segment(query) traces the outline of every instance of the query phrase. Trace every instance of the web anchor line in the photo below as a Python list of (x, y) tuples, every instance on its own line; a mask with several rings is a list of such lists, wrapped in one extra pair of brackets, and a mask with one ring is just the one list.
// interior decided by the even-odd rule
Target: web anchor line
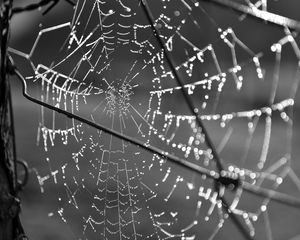
[(27, 86), (26, 81), (20, 72), (12, 64), (10, 74), (16, 75), (21, 82), (23, 87), (22, 93), (24, 97), (30, 101), (42, 106), (48, 109), (64, 115), (69, 118), (79, 121), (88, 125), (98, 130), (103, 131), (114, 136), (137, 146), (147, 151), (160, 156), (171, 162), (206, 177), (220, 183), (222, 186), (227, 187), (233, 186), (233, 190), (239, 188), (263, 198), (268, 198), (274, 201), (296, 208), (300, 208), (300, 200), (298, 199), (282, 193), (257, 186), (254, 186), (246, 182), (239, 178), (237, 174), (223, 170), (220, 175), (217, 171), (210, 170), (193, 163), (189, 162), (167, 152), (159, 148), (149, 145), (147, 145), (143, 142), (114, 130), (103, 126), (83, 117), (77, 115), (56, 107), (34, 98), (30, 96), (27, 92)]
[(205, 137), (205, 141), (208, 147), (212, 150), (212, 154), (214, 158), (219, 172), (221, 172), (224, 168), (221, 162), (221, 160), (211, 139), (202, 121), (199, 116), (198, 112), (189, 96), (187, 91), (184, 87), (184, 83), (181, 78), (177, 72), (174, 64), (169, 54), (167, 53), (169, 52), (165, 44), (161, 38), (160, 37), (160, 31), (155, 27), (154, 18), (152, 13), (146, 1), (147, 0), (141, 0), (142, 4), (141, 5), (154, 32), (154, 34), (161, 48), (164, 52), (165, 57), (173, 75), (178, 85), (182, 88), (180, 89), (191, 113), (196, 117), (195, 120), (198, 126), (199, 127), (200, 127), (202, 132)]
[[(214, 171), (209, 170), (200, 166), (186, 161), (178, 157), (168, 153), (156, 147), (149, 145), (145, 145), (145, 143), (126, 135), (124, 135), (114, 130), (105, 127), (95, 123), (87, 119), (58, 108), (46, 103), (36, 99), (28, 95), (26, 82), (24, 78), (19, 71), (15, 69), (14, 72), (21, 81), (23, 86), (23, 96), (30, 101), (54, 111), (62, 114), (72, 119), (80, 121), (88, 125), (97, 129), (105, 132), (121, 139), (131, 143), (147, 151), (160, 156), (171, 162), (194, 172), (201, 175), (205, 176), (221, 186), (235, 190), (241, 188), (245, 191), (260, 197), (270, 199), (279, 203), (300, 209), (300, 200), (282, 193), (256, 186), (250, 184), (240, 180), (237, 175), (234, 175), (234, 179), (231, 172), (229, 173), (223, 170), (220, 174)], [(240, 222), (229, 207), (224, 198), (224, 196), (219, 196), (223, 203), (222, 205), (228, 215), (233, 216), (232, 218), (233, 222), (238, 225), (243, 234), (246, 239), (254, 239)]]

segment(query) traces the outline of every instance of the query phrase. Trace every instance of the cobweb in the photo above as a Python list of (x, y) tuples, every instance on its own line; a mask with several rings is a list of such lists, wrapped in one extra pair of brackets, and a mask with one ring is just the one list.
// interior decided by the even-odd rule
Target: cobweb
[[(39, 100), (63, 110), (88, 119), (92, 122), (134, 138), (146, 145), (163, 149), (166, 155), (173, 155), (204, 168), (213, 174), (218, 172), (215, 160), (202, 128), (197, 125), (197, 116), (203, 121), (227, 172), (238, 174), (242, 181), (250, 186), (261, 187), (299, 197), (300, 183), (292, 155), (293, 114), (298, 83), (300, 51), (298, 45), (298, 33), (287, 27), (278, 27), (249, 19), (248, 15), (238, 15), (210, 4), (193, 0), (157, 0), (149, 3), (154, 15), (154, 23), (172, 58), (176, 70), (185, 83), (179, 86), (153, 31), (139, 1), (78, 0), (68, 19), (52, 25), (51, 21), (42, 20), (30, 50), (10, 48), (12, 53), (25, 59), (32, 73), (25, 75), (29, 94)], [(221, 201), (220, 194), (225, 195), (229, 202), (228, 208), (246, 228), (250, 235), (258, 239), (282, 239), (278, 225), (288, 214), (291, 222), (299, 217), (298, 210), (275, 203), (269, 198), (256, 196), (242, 190), (218, 189), (212, 180), (173, 164), (166, 157), (148, 152), (139, 147), (41, 106), (37, 138), (38, 145), (44, 148), (45, 156), (41, 161), (44, 167), (33, 167), (42, 193), (55, 186), (57, 190), (56, 202), (59, 207), (48, 214), (50, 218), (56, 214), (72, 231), (75, 239), (232, 239), (239, 235)], [(253, 1), (238, 1), (254, 9), (267, 10), (276, 3), (269, 0)], [(183, 88), (195, 105), (194, 114), (189, 111), (183, 96)], [(287, 239), (299, 234), (297, 227), (290, 225), (283, 238)], [(64, 157), (57, 158), (57, 150), (64, 151)]]

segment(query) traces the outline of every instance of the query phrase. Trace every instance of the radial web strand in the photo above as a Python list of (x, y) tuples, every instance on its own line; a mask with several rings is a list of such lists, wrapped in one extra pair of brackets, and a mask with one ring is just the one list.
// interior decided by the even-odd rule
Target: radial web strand
[[(255, 187), (268, 189), (296, 197), (300, 196), (299, 166), (295, 163), (297, 158), (293, 153), (294, 112), (297, 105), (296, 95), (300, 73), (300, 56), (298, 32), (283, 26), (274, 26), (262, 20), (254, 20), (245, 14), (236, 14), (225, 8), (220, 8), (207, 1), (185, 0), (167, 0), (147, 1), (154, 14), (154, 25), (160, 32), (160, 36), (174, 62), (176, 71), (185, 83), (182, 87), (176, 83), (174, 73), (166, 60), (166, 53), (159, 45), (151, 25), (147, 19), (139, 1), (127, 0), (77, 0), (75, 7), (66, 11), (60, 21), (55, 14), (44, 16), (40, 21), (29, 49), (11, 45), (10, 51), (26, 81), (31, 96), (54, 107), (88, 119), (92, 122), (139, 140), (146, 146), (152, 146), (213, 172), (218, 172), (216, 162), (202, 128), (197, 125), (197, 117), (203, 121), (227, 172), (238, 175), (242, 182)], [(234, 190), (223, 188), (217, 192), (216, 183), (205, 177), (179, 167), (158, 154), (152, 154), (133, 144), (41, 106), (37, 131), (37, 147), (44, 150), (37, 166), (31, 165), (43, 196), (54, 188), (56, 207), (49, 212), (48, 217), (57, 217), (72, 230), (74, 239), (179, 239), (183, 240), (202, 239), (233, 239), (240, 234), (224, 209), (220, 194), (229, 202), (228, 211), (233, 213), (254, 239), (291, 239), (299, 233), (298, 228), (288, 222), (296, 221), (300, 211), (275, 202), (270, 198), (256, 196), (239, 188)], [(284, 1), (261, 0), (257, 1), (241, 0), (236, 2), (253, 9), (284, 14), (276, 10), (276, 4), (285, 8)], [(189, 111), (183, 95), (184, 88), (195, 106), (195, 115)], [(285, 226), (288, 230), (283, 237), (279, 225), (289, 215)], [(297, 7), (297, 1), (290, 1)]]

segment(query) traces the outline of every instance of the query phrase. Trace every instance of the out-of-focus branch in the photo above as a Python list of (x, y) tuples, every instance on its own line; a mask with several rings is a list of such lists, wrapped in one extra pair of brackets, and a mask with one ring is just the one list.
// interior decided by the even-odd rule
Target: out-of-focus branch
[[(47, 14), (50, 10), (58, 4), (59, 0), (41, 0), (40, 2), (27, 5), (28, 6), (20, 7), (16, 7), (12, 9), (12, 14), (15, 14), (24, 12), (28, 11), (32, 11), (44, 6), (49, 5), (47, 9), (43, 12), (43, 15)], [(72, 0), (64, 0), (73, 6), (75, 5), (75, 2)]]
[(240, 3), (238, 3), (233, 0), (197, 0), (199, 1), (208, 2), (212, 4), (216, 4), (226, 8), (233, 9), (233, 10), (251, 17), (261, 21), (261, 20), (281, 27), (286, 27), (292, 30), (295, 30), (300, 31), (300, 22), (283, 16), (266, 11), (251, 7), (248, 6)]
[(24, 231), (19, 218), (20, 206), (20, 200), (18, 199), (17, 182), (16, 152), (13, 119), (13, 115), (11, 101), (10, 85), (8, 79), (7, 49), (9, 40), (10, 20), (12, 13), (13, 0), (6, 0), (1, 2), (0, 9), (0, 239), (10, 240), (17, 239), (27, 239), (24, 233)]

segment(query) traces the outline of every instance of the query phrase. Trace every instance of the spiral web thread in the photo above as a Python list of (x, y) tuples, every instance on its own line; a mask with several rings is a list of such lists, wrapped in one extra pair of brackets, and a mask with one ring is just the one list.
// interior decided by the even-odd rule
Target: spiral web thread
[[(285, 182), (293, 187), (286, 192), (299, 197), (300, 182), (297, 172), (293, 170), (292, 147), (293, 115), (298, 85), (300, 51), (297, 42), (298, 32), (283, 26), (276, 40), (270, 39), (261, 46), (257, 47), (243, 35), (243, 25), (247, 27), (248, 15), (234, 16), (238, 26), (232, 27), (222, 24), (209, 10), (206, 3), (190, 0), (167, 1), (162, 0), (149, 4), (154, 13), (154, 26), (158, 29), (168, 51), (174, 58), (175, 69), (185, 81), (183, 86), (176, 85), (174, 73), (167, 62), (165, 52), (160, 48), (151, 25), (146, 18), (139, 1), (96, 1), (78, 0), (70, 21), (53, 26), (45, 27), (41, 24), (37, 37), (30, 51), (10, 49), (11, 53), (22, 57), (31, 65), (32, 73), (25, 77), (31, 95), (43, 102), (76, 115), (83, 116), (93, 122), (142, 141), (144, 145), (158, 147), (164, 150), (165, 155), (172, 154), (204, 168), (213, 173), (219, 172), (211, 149), (206, 143), (206, 136), (196, 122), (197, 116), (207, 126), (227, 172), (238, 175), (245, 184), (285, 193)], [(227, 234), (226, 229), (231, 229), (230, 221), (220, 198), (220, 194), (230, 200), (228, 208), (246, 228), (251, 238), (276, 239), (270, 215), (279, 211), (269, 198), (254, 197), (239, 188), (233, 191), (223, 188), (217, 192), (213, 182), (205, 177), (180, 169), (158, 154), (149, 154), (142, 149), (102, 131), (96, 130), (74, 119), (69, 120), (54, 111), (41, 107), (38, 135), (38, 143), (44, 147), (46, 168), (34, 168), (42, 193), (46, 193), (48, 184), (55, 184), (59, 190), (57, 201), (59, 206), (57, 210), (49, 213), (49, 217), (57, 215), (72, 228), (76, 239), (218, 239)], [(262, 104), (249, 108), (250, 102), (243, 97), (254, 86), (255, 90), (265, 88)], [(268, 11), (268, 1), (239, 1), (253, 9)], [(195, 115), (187, 110), (182, 92), (184, 88), (195, 105)], [(53, 154), (57, 148), (61, 148), (69, 154), (66, 159), (56, 159)], [(289, 81), (281, 78), (286, 66), (284, 60), (291, 65), (292, 76), (288, 75)], [(48, 43), (57, 46), (56, 52), (44, 50)], [(267, 29), (273, 28), (261, 21), (257, 26)], [(43, 57), (37, 57), (37, 51), (46, 51)], [(46, 40), (55, 35), (55, 43)], [(297, 235), (296, 228), (291, 236)]]

